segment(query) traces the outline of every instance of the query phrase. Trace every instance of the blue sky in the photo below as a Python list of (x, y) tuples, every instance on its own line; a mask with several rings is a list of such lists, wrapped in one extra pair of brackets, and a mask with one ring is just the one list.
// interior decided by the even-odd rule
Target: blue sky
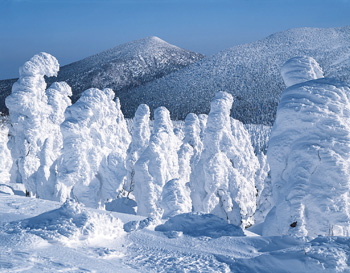
[(62, 65), (75, 61), (123, 43), (148, 36), (157, 36), (168, 42), (181, 47), (209, 55), (238, 44), (249, 42), (262, 38), (272, 33), (290, 28), (307, 26), (312, 27), (333, 27), (350, 25), (350, 0), (212, 0), (119, 0), (114, 1), (110, 0), (0, 0), (0, 79), (18, 77), (18, 67), (36, 53), (44, 51), (54, 55)]

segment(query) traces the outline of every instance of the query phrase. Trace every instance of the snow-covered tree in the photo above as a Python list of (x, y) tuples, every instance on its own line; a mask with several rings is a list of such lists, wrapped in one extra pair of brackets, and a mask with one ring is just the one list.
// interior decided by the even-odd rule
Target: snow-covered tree
[(10, 121), (11, 125), (9, 135), (10, 133), (9, 147), (11, 151), (13, 162), (11, 170), (11, 181), (17, 183), (24, 183), (26, 190), (32, 195), (37, 195), (37, 184), (36, 173), (40, 165), (40, 156), (42, 148), (47, 137), (47, 122), (50, 111), (46, 94), (45, 95), (46, 84), (44, 76), (56, 76), (59, 69), (58, 61), (52, 55), (45, 53), (41, 53), (34, 56), (21, 67), (19, 71), (20, 76), (17, 82), (13, 85), (11, 94), (6, 99), (6, 105), (9, 109)]
[(198, 116), (200, 124), (200, 136), (202, 141), (204, 138), (204, 134), (207, 122), (208, 116), (209, 115), (203, 114), (199, 114)]
[(9, 130), (8, 126), (8, 122), (2, 115), (0, 111), (0, 184), (9, 184), (10, 182), (10, 171), (12, 164), (11, 152), (10, 151), (7, 146), (8, 140), (8, 134)]
[(333, 235), (342, 236), (350, 236), (350, 208), (349, 204), (350, 180), (350, 88), (344, 83), (331, 79), (323, 78), (322, 71), (316, 61), (309, 57), (297, 57), (286, 62), (282, 69), (283, 78), (288, 88), (282, 93), (275, 123), (272, 130), (267, 156), (271, 171), (271, 179), (275, 206), (269, 213), (266, 218), (263, 231), (263, 235), (272, 235), (291, 234), (299, 236)]
[(198, 162), (200, 158), (200, 156), (203, 150), (203, 144), (200, 136), (201, 132), (200, 120), (196, 114), (191, 113), (186, 116), (184, 128), (184, 132), (185, 136), (183, 142), (184, 143), (188, 143), (193, 149), (193, 155), (191, 158), (191, 169), (195, 168), (194, 167)]
[(179, 147), (179, 141), (173, 131), (173, 125), (171, 120), (169, 111), (164, 107), (158, 107), (154, 113), (154, 125), (153, 132), (151, 136), (149, 144), (138, 160), (135, 165), (134, 185), (134, 194), (138, 205), (138, 209), (137, 213), (140, 215), (158, 217), (162, 215), (162, 211), (160, 202), (163, 188), (166, 182), (178, 177), (178, 158), (177, 151)]
[(135, 173), (134, 166), (140, 156), (148, 146), (151, 132), (150, 131), (150, 111), (148, 106), (142, 103), (137, 109), (135, 116), (133, 120), (132, 139), (127, 152), (126, 164), (127, 172), (127, 179), (125, 184), (124, 189), (128, 194), (133, 191), (134, 184), (133, 182)]
[[(230, 110), (232, 106), (233, 100), (232, 96), (225, 92), (218, 92), (211, 104), (211, 109), (208, 118), (204, 138), (204, 148), (199, 162), (191, 175), (191, 195), (194, 211), (208, 213), (212, 213), (228, 220), (233, 224), (247, 226), (253, 224), (253, 215), (255, 211), (256, 203), (255, 177), (251, 172), (257, 168), (255, 162), (251, 168), (249, 162), (244, 159), (240, 158), (240, 150), (238, 141), (243, 139), (238, 131), (244, 129), (243, 125), (237, 124), (234, 120), (231, 125)], [(243, 148), (246, 143), (241, 143)], [(235, 136), (231, 133), (235, 131)], [(243, 169), (248, 167), (248, 171)], [(254, 156), (250, 157), (254, 160)]]
[(54, 194), (54, 190), (57, 172), (56, 167), (56, 163), (54, 163), (61, 153), (61, 149), (63, 148), (63, 139), (60, 128), (61, 123), (65, 120), (64, 113), (67, 107), (71, 105), (71, 101), (69, 97), (72, 93), (70, 86), (65, 82), (55, 82), (46, 90), (47, 100), (48, 98), (49, 113), (46, 130), (47, 138), (44, 143), (40, 156), (40, 166), (37, 172), (36, 176), (38, 187), (37, 189), (38, 197), (45, 199), (52, 199)]
[(96, 207), (105, 201), (110, 198), (115, 198), (126, 176), (125, 161), (126, 156), (128, 134), (126, 128), (126, 124), (121, 112), (113, 100), (114, 96), (113, 90), (109, 89), (101, 90), (92, 88), (85, 91), (77, 102), (68, 108), (65, 113), (65, 120), (61, 125), (61, 129), (63, 137), (63, 145), (62, 156), (59, 158), (57, 170), (56, 198), (62, 201), (70, 197), (74, 197), (80, 202), (92, 207)]

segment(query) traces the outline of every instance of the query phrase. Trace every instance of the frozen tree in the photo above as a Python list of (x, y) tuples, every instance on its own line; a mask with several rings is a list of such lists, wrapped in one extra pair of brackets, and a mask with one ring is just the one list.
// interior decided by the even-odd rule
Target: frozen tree
[(255, 177), (251, 174), (251, 169), (246, 171), (239, 169), (250, 163), (239, 158), (239, 153), (237, 140), (241, 139), (239, 132), (235, 132), (235, 136), (232, 135), (233, 130), (241, 130), (243, 127), (234, 123), (231, 129), (230, 109), (232, 108), (233, 99), (231, 95), (225, 92), (218, 92), (211, 104), (211, 109), (208, 118), (204, 138), (204, 149), (201, 155), (199, 162), (191, 175), (191, 195), (194, 211), (217, 214), (216, 215), (226, 219), (232, 223), (238, 225), (248, 226), (252, 224), (256, 205), (256, 192), (254, 184)]
[(135, 173), (134, 166), (136, 162), (147, 147), (149, 143), (150, 135), (151, 134), (149, 120), (150, 122), (150, 111), (148, 106), (142, 103), (137, 109), (135, 116), (133, 120), (132, 139), (127, 152), (126, 164), (127, 172), (127, 179), (125, 184), (124, 189), (128, 194), (133, 191), (134, 184), (133, 182)]
[(269, 173), (270, 169), (267, 160), (267, 156), (263, 153), (259, 153), (257, 156), (259, 160), (260, 167), (256, 175), (257, 200), (257, 207), (254, 219), (256, 224), (263, 222), (267, 214), (273, 206), (272, 190), (271, 179)]
[[(103, 201), (115, 199), (116, 195), (115, 196), (116, 191), (119, 198), (123, 190), (123, 185), (126, 183), (127, 175), (126, 163), (127, 151), (131, 141), (131, 137), (129, 133), (126, 121), (123, 114), (121, 110), (120, 101), (118, 97), (115, 99), (116, 111), (116, 118), (117, 126), (114, 126), (114, 120), (112, 119), (110, 124), (106, 130), (108, 137), (110, 140), (109, 148), (113, 151), (102, 161), (100, 171), (103, 175), (101, 176), (103, 181), (101, 189), (101, 200)], [(103, 89), (106, 91), (114, 93), (112, 89)]]
[(191, 158), (191, 169), (195, 168), (194, 167), (198, 162), (203, 149), (203, 144), (200, 136), (201, 132), (200, 120), (196, 114), (191, 113), (186, 116), (184, 128), (184, 132), (185, 136), (183, 141), (184, 143), (188, 143), (193, 149), (193, 155)]
[(198, 116), (200, 124), (200, 137), (202, 141), (204, 138), (204, 134), (207, 122), (208, 116), (209, 115), (203, 114), (199, 114)]
[(46, 53), (41, 53), (34, 56), (21, 67), (19, 71), (19, 78), (12, 88), (12, 93), (6, 99), (6, 105), (9, 110), (10, 120), (11, 125), (9, 135), (10, 133), (9, 147), (11, 151), (13, 162), (11, 170), (11, 182), (24, 183), (26, 190), (32, 195), (37, 195), (36, 173), (40, 165), (40, 156), (42, 148), (47, 137), (47, 123), (50, 110), (47, 97), (45, 93), (46, 85), (44, 76), (56, 76), (59, 69), (58, 61), (52, 56)]
[(10, 182), (10, 171), (12, 164), (11, 152), (10, 151), (7, 146), (8, 140), (8, 134), (9, 130), (7, 122), (5, 118), (3, 118), (1, 112), (0, 113), (0, 184), (9, 184)]
[(163, 189), (162, 196), (162, 207), (164, 210), (163, 218), (171, 217), (181, 213), (186, 213), (191, 211), (192, 207), (192, 201), (191, 201), (189, 184), (191, 172), (193, 168), (199, 160), (203, 147), (200, 137), (200, 128), (198, 116), (192, 113), (191, 113), (186, 116), (184, 127), (184, 137), (183, 142), (178, 152), (179, 175), (179, 179), (174, 179), (166, 183)]
[(91, 207), (96, 207), (105, 201), (109, 198), (115, 198), (126, 176), (125, 162), (128, 136), (126, 128), (126, 124), (121, 112), (113, 100), (114, 94), (113, 90), (109, 89), (100, 90), (93, 88), (85, 91), (77, 102), (68, 108), (65, 113), (65, 120), (61, 125), (61, 129), (63, 137), (63, 146), (62, 155), (58, 160), (58, 173), (56, 187), (56, 198), (62, 201), (70, 197), (74, 197), (79, 201)]
[(134, 188), (134, 194), (138, 205), (138, 209), (137, 213), (140, 215), (158, 217), (162, 215), (162, 211), (160, 201), (163, 188), (166, 182), (178, 177), (178, 158), (177, 151), (179, 147), (179, 141), (173, 131), (173, 125), (170, 119), (169, 111), (164, 107), (158, 107), (154, 113), (154, 125), (153, 132), (151, 136), (149, 144), (138, 160), (135, 165)]
[(71, 101), (69, 97), (72, 93), (70, 86), (65, 82), (55, 82), (45, 91), (48, 99), (48, 105), (50, 111), (47, 122), (47, 138), (44, 143), (40, 157), (40, 166), (37, 172), (36, 177), (38, 185), (37, 194), (38, 192), (38, 197), (46, 199), (52, 199), (54, 194), (54, 189), (57, 171), (55, 161), (60, 156), (61, 150), (63, 147), (63, 139), (60, 128), (61, 123), (65, 120), (64, 113), (67, 107), (71, 105)]
[[(274, 206), (267, 216), (264, 224), (263, 235), (278, 235), (289, 234), (299, 236), (333, 235), (340, 236), (349, 236), (350, 232), (349, 194), (350, 168), (350, 103), (350, 88), (345, 84), (335, 80), (324, 78), (316, 61), (308, 57), (298, 57), (290, 60), (283, 66), (282, 71), (283, 78), (288, 88), (282, 93), (275, 123), (272, 130), (267, 156), (271, 171), (271, 179), (273, 194)], [(306, 82), (301, 82), (302, 78)]]

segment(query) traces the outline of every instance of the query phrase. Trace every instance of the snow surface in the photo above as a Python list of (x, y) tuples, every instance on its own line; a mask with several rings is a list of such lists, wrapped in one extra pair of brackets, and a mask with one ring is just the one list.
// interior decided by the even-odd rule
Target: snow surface
[[(181, 229), (190, 231), (188, 236), (183, 232), (169, 232), (166, 237), (163, 232), (154, 230), (154, 225), (126, 233), (121, 228), (121, 224), (143, 219), (139, 216), (117, 213), (106, 214), (106, 212), (83, 207), (69, 202), (63, 205), (56, 202), (39, 199), (5, 195), (0, 193), (0, 272), (171, 272), (291, 272), (350, 272), (347, 260), (350, 254), (349, 239), (344, 237), (322, 236), (310, 241), (304, 241), (289, 236), (261, 237), (249, 232), (247, 236), (230, 236), (215, 228), (217, 221), (210, 225), (210, 218), (176, 216), (184, 219), (177, 221), (176, 217), (170, 219), (177, 227), (183, 220), (187, 224)], [(225, 236), (206, 236), (200, 233), (204, 218), (208, 227), (214, 234), (220, 234)], [(96, 235), (94, 240), (88, 240), (83, 231)], [(109, 228), (105, 223), (113, 223)], [(98, 232), (103, 226), (103, 233)], [(56, 217), (64, 221), (58, 222)]]

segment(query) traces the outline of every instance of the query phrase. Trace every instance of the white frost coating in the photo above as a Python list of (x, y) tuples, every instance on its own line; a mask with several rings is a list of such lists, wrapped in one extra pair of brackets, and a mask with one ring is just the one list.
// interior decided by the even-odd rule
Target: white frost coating
[(200, 158), (200, 156), (203, 150), (203, 144), (200, 136), (201, 132), (200, 120), (196, 114), (191, 113), (186, 116), (184, 128), (184, 132), (185, 136), (183, 141), (184, 143), (188, 143), (193, 149), (193, 155), (191, 158), (191, 169), (195, 168), (194, 167), (198, 162)]
[(256, 187), (258, 192), (257, 199), (257, 208), (255, 214), (254, 221), (255, 219), (255, 224), (262, 223), (265, 219), (266, 216), (273, 206), (272, 190), (271, 181), (269, 174), (270, 169), (267, 160), (267, 156), (263, 153), (259, 153), (258, 157), (260, 165), (260, 169), (257, 171), (256, 180)]
[(200, 136), (202, 141), (204, 138), (204, 134), (206, 127), (208, 116), (209, 115), (203, 114), (199, 114), (198, 116), (200, 124)]
[(0, 112), (0, 184), (9, 184), (10, 182), (10, 171), (12, 164), (11, 152), (10, 151), (7, 146), (8, 140), (8, 135), (9, 129), (4, 118), (3, 120)]
[(161, 206), (164, 211), (163, 218), (169, 218), (182, 213), (186, 213), (190, 212), (192, 208), (192, 204), (190, 196), (190, 190), (186, 184), (183, 179), (174, 179), (169, 181), (164, 185), (162, 193), (162, 197)]
[(45, 199), (52, 199), (54, 195), (54, 190), (56, 178), (56, 165), (55, 161), (61, 154), (61, 150), (63, 147), (63, 139), (60, 127), (65, 118), (64, 113), (67, 107), (71, 105), (71, 101), (69, 97), (72, 93), (71, 87), (65, 82), (54, 82), (46, 91), (50, 113), (48, 117), (46, 130), (48, 137), (45, 141), (42, 150), (40, 158), (40, 166), (37, 172), (36, 177), (38, 185), (39, 185), (37, 191), (39, 197)]
[(190, 195), (190, 185), (189, 185), (191, 173), (199, 161), (201, 153), (203, 149), (203, 145), (200, 139), (200, 128), (198, 116), (192, 113), (187, 115), (184, 126), (184, 136), (183, 143), (178, 151), (179, 171), (179, 178), (168, 182), (163, 189), (162, 200), (162, 206), (164, 209), (164, 213), (163, 218), (171, 217), (181, 213), (190, 212), (192, 207), (192, 203)]
[[(119, 196), (126, 181), (127, 174), (126, 165), (127, 150), (130, 144), (131, 140), (126, 121), (122, 112), (119, 98), (115, 98), (116, 114), (116, 127), (115, 124), (115, 118), (113, 117), (110, 122), (110, 125), (106, 126), (106, 133), (111, 142), (108, 146), (112, 151), (101, 163), (100, 171), (102, 180), (101, 195), (100, 199), (103, 203), (108, 200), (112, 200), (116, 198), (116, 191)], [(107, 92), (111, 98), (114, 97), (114, 93), (112, 89), (104, 89), (103, 92)], [(114, 103), (111, 110), (112, 114), (114, 110)]]
[(271, 177), (275, 207), (269, 213), (266, 218), (263, 231), (263, 235), (270, 235), (293, 234), (299, 236), (333, 235), (338, 236), (349, 236), (350, 232), (349, 194), (350, 168), (350, 103), (350, 88), (342, 82), (325, 78), (311, 81), (289, 87), (282, 94), (271, 136), (267, 155), (271, 170)]
[(259, 173), (260, 165), (258, 158), (255, 154), (251, 141), (251, 136), (241, 121), (231, 118), (231, 128), (234, 141), (232, 142), (233, 147), (227, 151), (227, 154), (232, 163), (234, 168), (237, 169), (241, 176), (246, 180), (243, 185), (241, 181), (236, 181), (233, 187), (238, 189), (238, 197), (234, 198), (234, 199), (239, 205), (241, 209), (241, 216), (246, 225), (252, 225), (254, 222), (253, 218), (256, 208), (256, 203), (259, 199), (261, 193), (263, 189), (264, 178), (266, 177), (266, 173), (261, 174)]
[(282, 76), (285, 84), (287, 88), (293, 85), (315, 79), (323, 78), (323, 73), (322, 69), (316, 61), (312, 57), (302, 56), (300, 57), (295, 57), (290, 59), (282, 66), (281, 71)]
[(123, 182), (126, 174), (125, 165), (127, 135), (119, 135), (126, 127), (125, 120), (113, 100), (114, 96), (114, 92), (110, 89), (101, 90), (92, 88), (85, 91), (77, 102), (68, 108), (65, 113), (65, 120), (61, 125), (61, 129), (63, 137), (63, 149), (61, 158), (58, 161), (58, 174), (56, 188), (56, 199), (63, 201), (70, 197), (72, 191), (72, 196), (88, 206), (95, 207), (109, 198), (116, 198), (117, 191)]
[(35, 175), (40, 165), (40, 153), (45, 140), (47, 137), (47, 119), (50, 112), (50, 108), (47, 103), (47, 97), (45, 93), (46, 85), (44, 76), (52, 76), (56, 75), (59, 69), (59, 65), (56, 59), (52, 56), (46, 53), (40, 53), (33, 57), (20, 68), (20, 79), (13, 85), (11, 95), (6, 98), (6, 105), (9, 109), (10, 121), (11, 125), (10, 130), (11, 137), (9, 141), (9, 147), (12, 153), (13, 163), (11, 170), (11, 181), (15, 183), (24, 183), (26, 190), (33, 195), (37, 195), (37, 188)]
[(154, 113), (154, 126), (149, 145), (142, 154), (135, 165), (135, 172), (134, 181), (135, 185), (134, 189), (134, 193), (138, 207), (138, 215), (160, 217), (162, 213), (160, 202), (163, 187), (170, 179), (178, 178), (178, 158), (177, 151), (179, 147), (179, 141), (174, 133), (169, 111), (164, 107), (158, 107)]
[[(121, 107), (120, 101), (118, 97), (116, 97), (115, 102), (117, 110), (116, 115), (117, 113), (117, 122), (118, 126), (116, 128), (116, 133), (118, 137), (118, 139), (116, 142), (117, 146), (118, 144), (118, 149), (119, 149), (124, 153), (126, 153), (131, 141), (131, 137), (129, 133), (127, 123), (122, 112)], [(111, 89), (105, 88), (104, 91), (109, 89), (110, 96), (114, 96), (115, 95), (111, 94), (115, 92)]]
[(124, 186), (124, 190), (128, 193), (133, 191), (134, 184), (133, 182), (135, 173), (134, 166), (140, 156), (148, 146), (150, 138), (150, 111), (148, 106), (142, 103), (137, 109), (135, 116), (133, 120), (132, 137), (131, 142), (127, 151), (126, 165), (127, 173), (127, 178), (126, 183)]
[[(245, 141), (250, 144), (250, 138), (245, 130), (241, 132), (243, 125), (239, 124), (234, 121), (231, 128), (230, 110), (232, 106), (233, 100), (232, 96), (225, 92), (218, 92), (211, 104), (211, 110), (209, 114), (204, 139), (204, 148), (199, 162), (191, 175), (191, 195), (194, 211), (217, 214), (216, 215), (228, 220), (235, 225), (247, 226), (253, 224), (253, 216), (256, 204), (254, 182), (255, 176), (252, 172), (257, 168), (256, 163), (257, 161), (253, 154), (250, 154), (253, 165), (245, 157), (240, 159), (237, 141)], [(244, 167), (248, 167), (248, 170), (238, 169)], [(241, 143), (242, 147), (246, 147), (246, 143)], [(254, 149), (250, 145), (251, 152)], [(234, 130), (235, 136), (232, 133)]]

